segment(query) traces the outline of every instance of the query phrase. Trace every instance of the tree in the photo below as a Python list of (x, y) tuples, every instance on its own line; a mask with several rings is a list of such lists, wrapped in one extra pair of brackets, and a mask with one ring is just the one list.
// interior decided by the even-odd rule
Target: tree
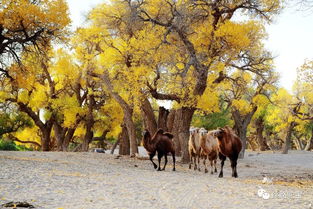
[(275, 91), (275, 84), (278, 79), (272, 69), (272, 59), (268, 53), (264, 53), (263, 56), (253, 57), (248, 53), (242, 55), (244, 58), (240, 64), (230, 63), (230, 71), (234, 72), (228, 76), (223, 84), (220, 88), (220, 91), (223, 92), (223, 98), (228, 103), (228, 107), (230, 107), (235, 130), (242, 141), (243, 147), (240, 157), (243, 157), (246, 146), (248, 127), (253, 117), (258, 110), (261, 111), (269, 102), (269, 97), (271, 92)]
[[(234, 14), (248, 11), (252, 14), (268, 20), (280, 10), (279, 1), (266, 2), (262, 1), (258, 2), (250, 1), (229, 2), (219, 1), (213, 2), (203, 1), (128, 1), (113, 1), (110, 5), (104, 4), (93, 14), (107, 24), (115, 38), (125, 37), (125, 33), (129, 37), (128, 42), (121, 42), (130, 49), (136, 49), (123, 58), (130, 58), (132, 65), (138, 67), (143, 66), (148, 70), (141, 74), (147, 77), (146, 88), (152, 97), (159, 100), (171, 100), (176, 102), (176, 107), (173, 131), (181, 145), (183, 160), (188, 160), (187, 141), (189, 134), (189, 128), (193, 114), (197, 107), (208, 86), (219, 83), (224, 79), (223, 68), (217, 68), (218, 64), (227, 64), (228, 60), (238, 59), (241, 50), (254, 46), (260, 47), (262, 45), (257, 43), (263, 37), (256, 33), (249, 33), (261, 22), (236, 22), (232, 20)], [(209, 95), (215, 91), (207, 90)]]
[(8, 77), (12, 79), (11, 74), (7, 68), (14, 62), (21, 64), (21, 56), (25, 53), (33, 52), (41, 54), (45, 53), (47, 46), (51, 44), (51, 41), (62, 41), (68, 35), (67, 27), (70, 22), (67, 4), (62, 0), (54, 0), (50, 1), (48, 0), (36, 1), (22, 0), (18, 1), (12, 0), (2, 0), (0, 7), (0, 72)]

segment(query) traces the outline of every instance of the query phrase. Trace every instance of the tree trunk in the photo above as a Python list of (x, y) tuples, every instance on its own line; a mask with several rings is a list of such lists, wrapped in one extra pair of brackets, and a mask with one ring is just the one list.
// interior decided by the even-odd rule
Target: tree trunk
[(65, 136), (62, 146), (62, 150), (67, 152), (68, 150), (68, 148), (69, 144), (73, 137), (75, 132), (76, 128), (69, 128)]
[(263, 137), (264, 124), (264, 122), (263, 118), (259, 117), (260, 118), (257, 118), (255, 122), (256, 130), (256, 135), (260, 150), (261, 151), (269, 150), (269, 145), (268, 147), (266, 139), (267, 138)]
[(124, 122), (127, 129), (128, 137), (130, 144), (130, 153), (131, 157), (134, 157), (138, 151), (138, 147), (136, 137), (136, 132), (135, 125), (132, 118), (132, 112), (126, 111), (124, 113)]
[(94, 96), (95, 95), (89, 95), (88, 98), (88, 103), (89, 101), (88, 108), (88, 112), (87, 114), (85, 123), (86, 131), (83, 141), (82, 146), (82, 151), (84, 152), (88, 151), (89, 147), (89, 143), (92, 142), (93, 136), (94, 135), (93, 130), (92, 131), (95, 122), (94, 118), (93, 113), (95, 106), (96, 102)]
[(242, 149), (240, 153), (239, 154), (239, 158), (244, 158), (244, 154), (247, 146), (247, 128), (250, 123), (253, 116), (257, 109), (256, 105), (250, 112), (244, 115), (241, 115), (239, 111), (235, 109), (235, 110), (232, 111), (232, 116), (235, 122), (235, 125), (234, 125), (236, 133), (241, 140), (242, 144)]
[(240, 159), (244, 158), (244, 156), (247, 144), (247, 135), (246, 137), (247, 131), (247, 126), (241, 126), (237, 127), (235, 124), (235, 128), (239, 138), (241, 139), (242, 143), (242, 149), (240, 153), (239, 154), (239, 158), (242, 158)]
[(114, 152), (117, 146), (120, 142), (121, 138), (119, 136), (118, 139), (114, 144), (112, 147), (110, 154), (114, 154)]
[(158, 125), (158, 128), (160, 128), (164, 130), (164, 131), (168, 131), (167, 122), (168, 117), (169, 113), (169, 111), (165, 108), (161, 106), (162, 107), (159, 107)]
[(285, 142), (283, 146), (282, 154), (288, 154), (288, 150), (290, 149), (291, 143), (291, 138), (293, 130), (296, 125), (296, 123), (295, 122), (291, 122), (288, 127), (285, 139)]
[(169, 113), (169, 114), (167, 118), (167, 127), (169, 132), (172, 132), (174, 124), (175, 118), (175, 116), (176, 110), (172, 109)]
[(122, 155), (130, 155), (130, 142), (128, 134), (128, 131), (125, 125), (122, 126), (122, 131), (119, 137), (120, 142), (119, 149), (119, 154)]
[(313, 149), (313, 132), (312, 130), (312, 135), (305, 148), (305, 151), (309, 151)]
[[(181, 151), (181, 156), (182, 156), (181, 160), (184, 164), (185, 163), (189, 162), (188, 144), (189, 136), (189, 130), (193, 114), (194, 114), (195, 109), (193, 108), (182, 107), (176, 111), (173, 129), (172, 132), (174, 135), (174, 142), (178, 140), (180, 145)], [(179, 146), (175, 145), (175, 149), (177, 150)]]
[(156, 120), (153, 109), (148, 99), (146, 98), (145, 98), (142, 103), (141, 106), (141, 110), (143, 118), (144, 126), (144, 128), (148, 130), (150, 133), (154, 134), (157, 130), (157, 125)]
[(66, 129), (61, 127), (61, 125), (60, 125), (56, 122), (55, 122), (53, 127), (55, 136), (56, 138), (57, 151), (63, 151), (63, 143), (65, 138), (65, 134), (67, 130)]
[(171, 133), (172, 133), (174, 137), (173, 139), (175, 146), (175, 153), (177, 156), (181, 156), (182, 154), (182, 150), (181, 145), (179, 139), (179, 124), (180, 126), (179, 122), (176, 122), (177, 119), (178, 121), (178, 110), (175, 110), (175, 120), (173, 121), (173, 125)]
[(41, 130), (42, 134), (41, 141), (41, 147), (42, 151), (49, 151), (51, 150), (50, 146), (51, 140), (50, 136), (51, 134), (51, 128), (50, 130), (48, 129), (44, 130)]
[(109, 77), (109, 73), (106, 71), (101, 75), (92, 75), (101, 78), (104, 82), (104, 83), (111, 95), (119, 104), (122, 107), (124, 115), (124, 122), (126, 126), (130, 140), (130, 149), (131, 156), (135, 156), (138, 151), (137, 141), (136, 138), (135, 125), (132, 118), (133, 112), (133, 110), (131, 106), (115, 91)]
[(92, 126), (91, 124), (87, 124), (86, 131), (83, 141), (82, 146), (82, 150), (80, 151), (85, 152), (87, 152), (89, 148), (89, 144), (92, 140), (93, 136)]

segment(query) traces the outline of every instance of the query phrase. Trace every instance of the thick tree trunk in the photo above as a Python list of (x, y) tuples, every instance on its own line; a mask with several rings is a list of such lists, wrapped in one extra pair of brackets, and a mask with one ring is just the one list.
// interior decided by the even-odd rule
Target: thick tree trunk
[(50, 145), (51, 141), (50, 134), (51, 136), (51, 128), (50, 130), (48, 129), (44, 130), (41, 130), (42, 134), (41, 141), (41, 147), (42, 151), (50, 151), (51, 149)]
[(124, 122), (127, 129), (128, 136), (130, 144), (130, 153), (131, 157), (134, 157), (138, 151), (138, 147), (136, 137), (136, 132), (135, 125), (132, 119), (132, 112), (125, 111), (124, 114)]
[[(174, 125), (172, 132), (174, 135), (174, 142), (178, 140), (180, 145), (181, 151), (181, 160), (184, 164), (185, 163), (189, 162), (188, 144), (189, 136), (189, 130), (193, 114), (194, 114), (195, 108), (191, 108), (183, 107), (177, 110), (176, 111)], [(175, 145), (175, 149), (178, 149), (177, 145)]]
[(235, 122), (235, 125), (234, 125), (236, 133), (241, 140), (242, 144), (242, 149), (240, 153), (239, 154), (239, 158), (244, 158), (245, 151), (247, 146), (247, 128), (250, 123), (253, 116), (257, 109), (256, 105), (251, 111), (251, 112), (245, 115), (241, 115), (239, 111), (235, 109), (235, 110), (232, 111), (232, 116)]
[(143, 118), (144, 126), (144, 128), (148, 130), (150, 133), (154, 134), (157, 130), (157, 125), (156, 120), (153, 109), (148, 99), (146, 98), (145, 98), (142, 103), (141, 106), (141, 110)]
[(87, 124), (86, 131), (83, 141), (82, 146), (82, 150), (80, 151), (85, 152), (87, 152), (89, 148), (89, 144), (92, 140), (93, 136), (92, 126), (91, 124)]
[(172, 132), (174, 124), (175, 118), (176, 110), (172, 109), (173, 110), (170, 110), (167, 120), (167, 127), (169, 132)]
[(264, 126), (264, 122), (263, 118), (257, 118), (255, 122), (256, 130), (256, 135), (260, 150), (261, 151), (269, 150), (270, 149), (268, 145), (267, 144), (266, 138), (263, 135)]
[(122, 155), (130, 155), (130, 142), (127, 129), (125, 125), (122, 126), (122, 131), (120, 135), (119, 136), (119, 142), (120, 140), (119, 147), (119, 154)]
[(58, 151), (63, 151), (63, 143), (65, 138), (65, 134), (67, 130), (63, 128), (56, 122), (55, 122), (53, 127), (56, 140), (57, 150)]
[(171, 132), (172, 133), (174, 137), (173, 139), (175, 147), (175, 153), (177, 156), (181, 156), (182, 154), (182, 150), (179, 138), (179, 129), (180, 123), (175, 121), (178, 120), (178, 110), (175, 110), (175, 120), (173, 122), (173, 126)]
[(167, 122), (168, 117), (169, 113), (169, 112), (170, 111), (165, 108), (161, 106), (162, 107), (159, 107), (158, 125), (158, 128), (160, 128), (164, 130), (164, 131), (168, 131)]
[(239, 155), (239, 158), (244, 158), (244, 156), (247, 144), (247, 126), (246, 126), (243, 124), (238, 126), (238, 124), (236, 125), (235, 123), (235, 126), (236, 132), (238, 136), (241, 140), (242, 142), (242, 149)]
[(288, 150), (290, 149), (291, 143), (291, 139), (293, 130), (296, 125), (296, 123), (295, 122), (291, 122), (288, 127), (285, 139), (285, 142), (283, 146), (282, 154), (288, 154)]

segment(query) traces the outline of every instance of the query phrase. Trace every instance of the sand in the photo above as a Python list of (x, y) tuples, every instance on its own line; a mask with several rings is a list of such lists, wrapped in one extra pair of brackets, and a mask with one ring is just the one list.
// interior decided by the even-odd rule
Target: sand
[[(231, 178), (231, 168), (227, 159), (224, 170), (224, 178), (218, 178), (216, 174), (212, 174), (187, 169), (189, 165), (177, 163), (176, 172), (172, 172), (172, 161), (170, 156), (166, 171), (159, 172), (154, 170), (150, 161), (136, 158), (123, 157), (117, 158), (117, 155), (97, 153), (26, 152), (2, 152), (0, 154), (0, 205), (12, 201), (25, 201), (38, 208), (57, 209), (61, 208), (65, 209), (138, 208), (181, 208), (262, 208), (313, 208), (313, 152), (300, 152), (294, 151), (287, 155), (267, 152), (261, 153), (247, 151), (245, 159), (238, 161), (238, 169), (239, 179)], [(146, 154), (141, 148), (141, 155)]]

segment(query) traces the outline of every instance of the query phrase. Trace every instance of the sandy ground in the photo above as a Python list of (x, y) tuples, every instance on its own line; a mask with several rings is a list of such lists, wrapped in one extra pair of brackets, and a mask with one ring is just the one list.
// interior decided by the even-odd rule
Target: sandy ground
[[(238, 166), (239, 179), (231, 178), (231, 170), (228, 159), (224, 171), (224, 178), (220, 179), (216, 174), (212, 175), (188, 169), (188, 165), (178, 163), (176, 172), (171, 171), (172, 161), (170, 156), (166, 171), (160, 172), (154, 170), (150, 161), (125, 157), (118, 158), (114, 155), (95, 153), (16, 152), (0, 152), (0, 209), (2, 204), (12, 201), (26, 201), (38, 208), (61, 209), (134, 208), (181, 208), (270, 208), (313, 208), (313, 152), (292, 152), (288, 154), (247, 152), (245, 159), (239, 161)], [(263, 183), (264, 177), (269, 180)]]

